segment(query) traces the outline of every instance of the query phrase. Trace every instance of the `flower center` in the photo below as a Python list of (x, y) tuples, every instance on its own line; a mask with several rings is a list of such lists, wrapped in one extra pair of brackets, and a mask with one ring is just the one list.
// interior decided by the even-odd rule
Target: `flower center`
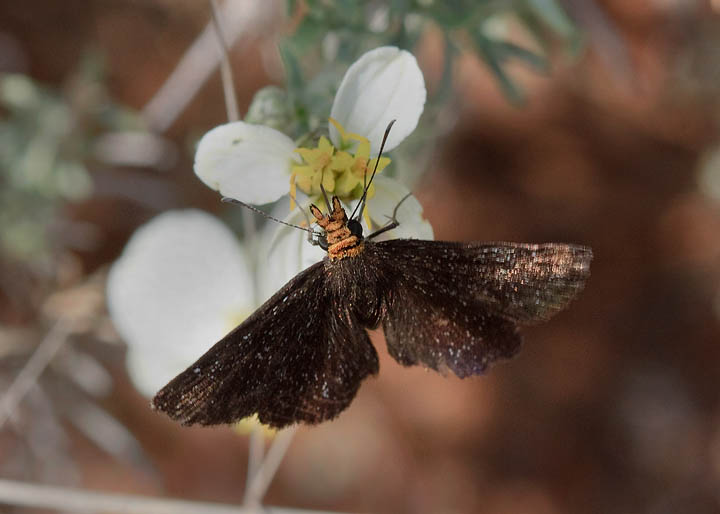
[[(293, 208), (297, 187), (312, 198), (319, 198), (322, 193), (321, 185), (329, 195), (334, 195), (347, 202), (361, 197), (366, 184), (377, 164), (377, 172), (381, 171), (391, 162), (389, 158), (382, 157), (379, 161), (375, 158), (370, 159), (370, 144), (367, 138), (346, 131), (336, 120), (328, 118), (340, 134), (340, 143), (337, 149), (325, 136), (321, 137), (315, 148), (298, 147), (294, 151), (301, 156), (303, 162), (293, 165), (290, 181), (291, 208)], [(374, 188), (371, 184), (367, 195), (370, 199), (374, 194)], [(355, 145), (354, 156), (348, 150)]]

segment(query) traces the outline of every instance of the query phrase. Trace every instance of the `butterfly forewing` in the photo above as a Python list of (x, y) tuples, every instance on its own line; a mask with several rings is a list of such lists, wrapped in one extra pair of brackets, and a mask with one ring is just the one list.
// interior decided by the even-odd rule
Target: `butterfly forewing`
[(194, 364), (163, 388), (153, 399), (153, 406), (184, 424), (200, 424), (207, 425), (232, 423), (256, 413), (262, 422), (275, 427), (282, 427), (297, 422), (316, 423), (336, 417), (352, 400), (361, 382), (367, 375), (377, 373), (378, 367), (377, 355), (365, 331), (347, 308), (335, 302), (327, 285), (324, 263), (317, 263), (295, 277), (244, 322), (215, 345)]
[(482, 373), (493, 360), (512, 356), (519, 348), (521, 340), (515, 324), (528, 324), (545, 320), (563, 309), (582, 289), (589, 274), (589, 265), (592, 255), (590, 249), (581, 246), (560, 244), (535, 245), (510, 243), (460, 243), (412, 240), (393, 240), (374, 244), (371, 252), (378, 261), (386, 261), (388, 270), (379, 284), (387, 306), (383, 324), (390, 354), (403, 365), (421, 364), (437, 370), (448, 368), (461, 377)]
[(390, 240), (376, 244), (383, 258), (396, 268), (395, 274), (403, 277), (407, 280), (424, 284), (434, 284), (439, 294), (467, 302), (479, 302), (478, 306), (511, 321), (523, 324), (530, 324), (546, 320), (567, 307), (583, 288), (589, 274), (589, 266), (592, 259), (592, 251), (586, 246), (553, 243), (543, 244), (527, 244), (503, 242), (493, 243), (465, 243), (417, 240)]

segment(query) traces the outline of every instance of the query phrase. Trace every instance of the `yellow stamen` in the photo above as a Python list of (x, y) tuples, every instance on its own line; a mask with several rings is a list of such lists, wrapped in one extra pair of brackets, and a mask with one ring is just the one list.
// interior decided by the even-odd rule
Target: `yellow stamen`
[(366, 207), (364, 210), (363, 217), (366, 222), (367, 225), (369, 230), (372, 231), (372, 223), (369, 214), (369, 212), (366, 205)]
[(296, 172), (292, 172), (290, 179), (290, 211), (293, 211), (296, 205), (296, 185), (295, 181), (296, 177)]
[(233, 430), (240, 435), (246, 436), (252, 433), (258, 425), (261, 427), (263, 435), (266, 439), (273, 439), (277, 432), (275, 429), (261, 423), (256, 415), (252, 415), (241, 420), (233, 425)]
[(327, 118), (331, 124), (337, 129), (340, 134), (343, 143), (349, 142), (350, 140), (354, 140), (360, 142), (367, 142), (369, 143), (368, 139), (360, 135), (353, 133), (347, 133), (340, 123), (336, 120), (331, 117)]
[[(315, 148), (296, 147), (295, 151), (302, 159), (301, 163), (292, 164), (290, 184), (291, 210), (297, 205), (295, 198), (298, 188), (309, 196), (321, 197), (321, 185), (329, 195), (337, 195), (345, 202), (362, 197), (363, 192), (364, 178), (368, 181), (378, 159), (370, 159), (371, 145), (367, 138), (357, 134), (347, 132), (336, 120), (329, 118), (329, 122), (337, 129), (341, 140), (338, 149), (324, 136), (319, 139)], [(382, 157), (378, 163), (377, 172), (381, 172), (390, 162), (390, 159)], [(374, 191), (372, 184), (368, 190), (367, 198), (372, 198)], [(370, 220), (366, 210), (364, 217), (369, 226)], [(344, 150), (355, 145), (355, 151)]]

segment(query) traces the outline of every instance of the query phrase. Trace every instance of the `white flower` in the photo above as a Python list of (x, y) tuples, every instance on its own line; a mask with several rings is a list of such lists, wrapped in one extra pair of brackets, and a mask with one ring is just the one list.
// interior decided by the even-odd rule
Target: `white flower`
[(151, 397), (171, 379), (184, 370), (256, 307), (253, 276), (245, 253), (232, 232), (221, 222), (211, 215), (199, 210), (182, 210), (161, 214), (136, 231), (109, 273), (107, 288), (108, 309), (116, 328), (128, 345), (127, 366), (131, 379), (140, 392)]
[[(366, 154), (377, 155), (384, 130), (391, 120), (397, 120), (387, 141), (386, 150), (393, 149), (414, 130), (423, 111), (426, 94), (423, 76), (413, 55), (406, 51), (391, 47), (381, 47), (366, 53), (350, 66), (340, 85), (331, 110), (331, 117), (350, 135), (365, 138), (371, 145)], [(224, 195), (252, 204), (262, 204), (276, 201), (288, 192), (292, 175), (293, 181), (302, 162), (291, 139), (279, 131), (267, 127), (240, 122), (235, 122), (219, 126), (205, 134), (198, 146), (195, 159), (195, 172), (205, 184)], [(330, 148), (329, 156), (346, 153), (334, 150), (355, 150), (359, 141), (356, 137), (344, 141), (336, 125), (330, 124), (330, 138), (333, 146), (322, 144), (324, 150)], [(306, 175), (304, 183), (301, 169), (297, 186), (308, 194), (316, 195), (319, 185), (319, 175), (314, 182)], [(330, 169), (323, 177), (326, 188), (331, 195), (335, 186), (333, 174)], [(349, 166), (348, 155), (342, 155), (343, 159), (337, 159), (337, 173)], [(345, 183), (339, 180), (339, 186)]]

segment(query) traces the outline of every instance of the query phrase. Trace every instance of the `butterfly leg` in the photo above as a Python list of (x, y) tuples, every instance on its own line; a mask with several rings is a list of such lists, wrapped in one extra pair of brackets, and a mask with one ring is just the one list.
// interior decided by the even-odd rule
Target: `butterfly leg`
[(409, 192), (400, 200), (396, 206), (393, 211), (392, 217), (389, 218), (389, 223), (369, 235), (368, 235), (366, 239), (371, 239), (376, 237), (383, 233), (398, 227), (400, 223), (397, 219), (397, 212), (399, 208), (404, 201), (411, 196), (412, 192)]

